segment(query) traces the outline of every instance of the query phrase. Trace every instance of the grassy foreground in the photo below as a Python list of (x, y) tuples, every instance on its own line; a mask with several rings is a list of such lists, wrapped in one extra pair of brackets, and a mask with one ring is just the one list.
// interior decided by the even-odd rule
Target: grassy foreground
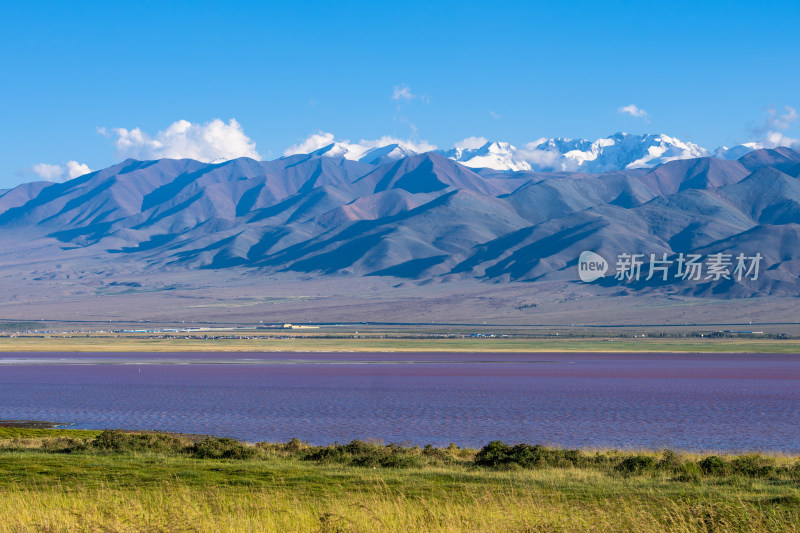
[(348, 444), (314, 448), (297, 441), (284, 444), (246, 444), (231, 440), (168, 435), (5, 428), (0, 437), (0, 531), (562, 531), (800, 531), (800, 461), (797, 457), (755, 455), (733, 456), (678, 454), (669, 451), (639, 452), (557, 450), (525, 445), (509, 446), (495, 441), (481, 450), (387, 446), (356, 441)]

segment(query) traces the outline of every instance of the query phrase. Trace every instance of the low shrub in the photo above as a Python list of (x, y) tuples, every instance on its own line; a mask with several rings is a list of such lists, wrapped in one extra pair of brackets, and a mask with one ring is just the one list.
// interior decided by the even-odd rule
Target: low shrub
[(627, 474), (641, 474), (647, 471), (651, 471), (655, 469), (657, 463), (654, 457), (642, 455), (635, 455), (624, 459), (616, 466), (615, 470)]
[(436, 464), (452, 464), (454, 460), (453, 452), (449, 449), (442, 449), (436, 448), (429, 444), (422, 449), (421, 454), (429, 463)]
[(335, 446), (321, 447), (313, 447), (307, 452), (303, 458), (305, 460), (314, 461), (324, 463), (333, 463), (331, 462), (342, 463), (344, 462), (344, 452), (341, 446), (333, 445)]
[(418, 468), (424, 465), (423, 464), (419, 457), (411, 455), (404, 455), (393, 453), (381, 459), (379, 463), (380, 466), (386, 468)]
[(335, 463), (366, 467), (404, 468), (419, 467), (424, 464), (421, 458), (422, 452), (417, 448), (405, 448), (395, 445), (384, 446), (370, 443), (359, 440), (355, 440), (345, 445), (338, 444), (325, 447), (309, 447), (302, 459), (326, 463)]
[(296, 452), (301, 450), (307, 447), (299, 438), (294, 438), (285, 444), (285, 449), (290, 452)]
[(774, 459), (756, 454), (750, 454), (737, 457), (730, 462), (731, 470), (735, 473), (749, 477), (768, 477), (775, 473)]
[(718, 476), (723, 475), (726, 473), (728, 466), (724, 459), (715, 455), (711, 455), (700, 461), (699, 466), (704, 475), (713, 475)]
[(550, 467), (565, 467), (576, 466), (587, 463), (588, 459), (578, 450), (549, 449), (539, 445), (519, 444), (510, 446), (500, 441), (492, 441), (477, 452), (473, 464), (477, 466), (482, 466), (496, 468), (508, 468), (517, 466), (523, 468)]
[(798, 460), (793, 466), (789, 468), (789, 473), (792, 478), (796, 480), (800, 480), (800, 460)]
[(511, 447), (499, 440), (490, 442), (478, 451), (474, 460), (475, 465), (495, 468), (505, 466), (511, 462)]
[(525, 468), (530, 468), (543, 465), (548, 462), (547, 451), (541, 445), (517, 444), (510, 448), (507, 458), (507, 463), (515, 464)]
[(586, 461), (587, 463), (600, 468), (606, 467), (612, 464), (613, 460), (610, 456), (605, 453), (601, 452), (595, 452), (595, 454), (591, 456), (586, 457)]
[(241, 442), (230, 438), (221, 438), (209, 437), (191, 446), (188, 451), (192, 456), (202, 459), (251, 459), (257, 454), (257, 450), (253, 446), (248, 446)]
[(671, 450), (667, 449), (662, 452), (662, 456), (657, 465), (658, 469), (675, 472), (680, 472), (684, 464), (679, 455)]
[(119, 453), (128, 452), (177, 453), (184, 451), (186, 446), (184, 442), (177, 438), (167, 434), (155, 433), (130, 433), (117, 430), (105, 430), (87, 444), (89, 448), (94, 450)]

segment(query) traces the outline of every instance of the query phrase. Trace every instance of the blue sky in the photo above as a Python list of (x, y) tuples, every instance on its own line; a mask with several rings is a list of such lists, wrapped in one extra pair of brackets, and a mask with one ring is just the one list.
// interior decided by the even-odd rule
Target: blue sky
[[(35, 164), (64, 165), (71, 160), (97, 170), (132, 152), (119, 149), (120, 128), (126, 128), (129, 144), (140, 142), (129, 133), (137, 128), (151, 141), (179, 119), (202, 125), (218, 117), (238, 144), (270, 160), (315, 132), (331, 132), (339, 139), (375, 139), (385, 135), (448, 147), (470, 135), (522, 144), (541, 137), (602, 137), (618, 131), (664, 133), (711, 148), (757, 139), (777, 125), (783, 135), (798, 138), (798, 124), (788, 108), (800, 109), (799, 39), (800, 2), (571, 2), (412, 2), (394, 3), (340, 2), (86, 2), (1, 2), (0, 57), (2, 63), (0, 188), (35, 179)], [(619, 111), (630, 104), (647, 113), (639, 118)]]

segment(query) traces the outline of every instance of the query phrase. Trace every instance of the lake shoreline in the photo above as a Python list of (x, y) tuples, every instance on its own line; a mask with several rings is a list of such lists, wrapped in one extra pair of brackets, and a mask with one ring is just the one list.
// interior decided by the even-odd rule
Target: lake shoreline
[(34, 336), (0, 337), (0, 353), (39, 352), (137, 352), (160, 353), (202, 352), (249, 353), (291, 353), (302, 352), (329, 353), (355, 353), (370, 352), (393, 353), (425, 352), (502, 353), (692, 353), (696, 354), (709, 353), (800, 353), (800, 338), (770, 338), (754, 336), (710, 338), (690, 337), (641, 337), (595, 336), (582, 337), (560, 336), (481, 335), (474, 337), (461, 335), (443, 334), (439, 336), (427, 334), (342, 336), (288, 333), (280, 336), (265, 338), (243, 334), (231, 336), (192, 336), (163, 338), (134, 335), (109, 336), (90, 334), (76, 336), (55, 334)]

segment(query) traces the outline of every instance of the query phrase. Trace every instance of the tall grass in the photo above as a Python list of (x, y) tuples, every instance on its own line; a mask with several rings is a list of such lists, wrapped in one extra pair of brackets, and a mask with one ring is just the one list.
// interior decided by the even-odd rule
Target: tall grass
[(358, 442), (316, 448), (297, 441), (251, 445), (228, 439), (197, 440), (171, 435), (107, 432), (82, 438), (59, 436), (0, 439), (0, 531), (505, 531), (787, 531), (800, 532), (800, 480), (797, 457), (754, 454), (719, 456), (685, 454), (666, 451), (639, 452), (562, 450), (533, 446), (509, 446), (497, 441), (479, 451), (458, 448), (404, 447)]
[[(488, 483), (463, 482), (424, 495), (418, 492), (425, 480), (413, 475), (364, 475), (360, 490), (341, 490), (336, 487), (336, 472), (330, 472), (331, 490), (320, 493), (297, 485), (283, 485), (280, 481), (250, 486), (217, 484), (201, 487), (168, 480), (161, 484), (142, 487), (123, 487), (112, 483), (90, 487), (68, 484), (40, 487), (11, 486), (0, 489), (0, 531), (368, 531), (762, 531), (798, 531), (800, 522), (797, 504), (787, 505), (752, 498), (758, 490), (722, 492), (694, 489), (680, 495), (665, 487), (648, 487), (634, 482), (546, 470), (491, 476)], [(580, 490), (587, 483), (595, 484), (591, 491)]]

